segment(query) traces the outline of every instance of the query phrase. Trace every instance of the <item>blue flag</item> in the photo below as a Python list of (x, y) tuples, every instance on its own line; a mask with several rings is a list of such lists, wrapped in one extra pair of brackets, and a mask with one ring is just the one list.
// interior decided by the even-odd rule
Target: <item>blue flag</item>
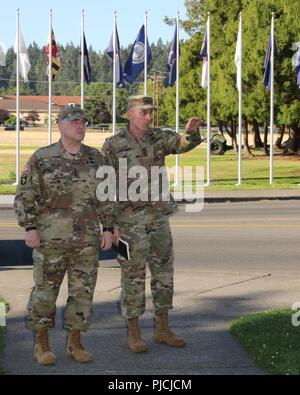
[[(267, 89), (270, 89), (271, 87), (271, 51), (272, 47), (271, 42), (271, 35), (270, 35), (264, 63), (264, 75), (263, 79), (264, 85)], [(275, 36), (274, 38), (274, 56), (276, 55), (277, 51), (275, 40)]]
[(297, 79), (297, 84), (300, 89), (300, 44), (298, 48), (298, 49), (295, 56), (296, 56), (295, 61), (295, 67)]
[(84, 74), (85, 82), (88, 84), (92, 83), (91, 82), (91, 69), (89, 60), (89, 56), (87, 47), (86, 42), (85, 36), (83, 33), (83, 37), (84, 55)]
[[(123, 75), (123, 70), (121, 60), (121, 52), (119, 39), (117, 27), (116, 28), (116, 83), (119, 87), (123, 87), (124, 86)], [(112, 33), (107, 52), (109, 56), (110, 56), (113, 60), (114, 56), (113, 35)]]
[(206, 88), (208, 84), (208, 55), (207, 50), (208, 52), (207, 45), (207, 29), (205, 32), (203, 43), (199, 54), (200, 58), (202, 61), (202, 72), (201, 83), (201, 87)]
[[(144, 56), (145, 58), (145, 29), (144, 24), (140, 30), (127, 59), (126, 63), (124, 67), (124, 77), (130, 84), (136, 79), (140, 72), (144, 69), (145, 61)], [(148, 40), (147, 38), (147, 63), (148, 66), (151, 60), (151, 51)]]
[(174, 84), (176, 80), (176, 72), (177, 66), (176, 68), (177, 61), (176, 56), (177, 58), (177, 27), (176, 25), (172, 43), (168, 59), (168, 64), (169, 78), (168, 85), (172, 87)]

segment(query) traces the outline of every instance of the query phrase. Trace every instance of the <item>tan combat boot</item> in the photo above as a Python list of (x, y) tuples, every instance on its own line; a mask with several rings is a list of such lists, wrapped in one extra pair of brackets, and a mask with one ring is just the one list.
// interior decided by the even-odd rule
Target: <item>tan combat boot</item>
[(165, 343), (170, 346), (175, 347), (184, 347), (186, 344), (185, 340), (175, 335), (171, 330), (169, 326), (168, 318), (168, 314), (169, 313), (165, 312), (164, 313), (160, 313), (155, 316), (155, 317), (154, 340), (158, 343)]
[(47, 328), (46, 328), (38, 330), (35, 334), (34, 356), (34, 357), (40, 365), (48, 365), (55, 364), (56, 362), (56, 358), (53, 352), (51, 352), (49, 345), (48, 335), (48, 331)]
[(92, 354), (84, 349), (83, 345), (81, 343), (80, 334), (80, 330), (70, 330), (68, 333), (68, 337), (66, 350), (65, 355), (72, 358), (76, 361), (81, 363), (85, 363), (93, 361), (92, 360)]
[(128, 340), (127, 338), (129, 348), (134, 352), (138, 353), (139, 352), (146, 352), (148, 351), (148, 347), (147, 345), (141, 336), (138, 319), (137, 317), (133, 318), (129, 318), (127, 321), (128, 325)]

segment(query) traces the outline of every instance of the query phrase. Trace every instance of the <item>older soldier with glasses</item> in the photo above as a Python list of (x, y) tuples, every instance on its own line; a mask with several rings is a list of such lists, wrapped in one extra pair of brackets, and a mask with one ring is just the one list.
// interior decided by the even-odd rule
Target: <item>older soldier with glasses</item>
[[(127, 260), (120, 256), (122, 290), (121, 295), (122, 312), (127, 321), (128, 331), (128, 346), (134, 352), (143, 352), (148, 351), (148, 347), (141, 335), (138, 318), (145, 312), (145, 286), (146, 264), (148, 264), (151, 274), (151, 288), (155, 313), (155, 319), (154, 340), (159, 343), (165, 343), (170, 346), (177, 347), (185, 347), (186, 342), (172, 332), (169, 326), (168, 313), (173, 305), (173, 244), (168, 217), (177, 211), (176, 204), (172, 198), (168, 201), (157, 200), (137, 201), (129, 196), (127, 201), (117, 201), (117, 223), (123, 239), (129, 243), (131, 259)], [(105, 141), (102, 152), (117, 172), (117, 180), (125, 160), (127, 161), (127, 178), (130, 170), (137, 166), (143, 167), (148, 175), (149, 186), (151, 189), (151, 169), (155, 166), (165, 166), (165, 156), (187, 152), (200, 144), (201, 140), (199, 132), (200, 118), (192, 117), (187, 124), (185, 133), (180, 135), (170, 130), (150, 128), (154, 109), (152, 97), (141, 96), (133, 96), (128, 99), (128, 112), (129, 126)], [(131, 184), (137, 180), (128, 179), (128, 192)], [(118, 240), (118, 230), (114, 236)], [(126, 176), (122, 174), (121, 180)], [(148, 196), (152, 195), (150, 189)]]
[(99, 151), (83, 144), (86, 120), (83, 112), (78, 106), (61, 108), (58, 126), (62, 137), (57, 143), (38, 149), (32, 156), (22, 172), (15, 198), (14, 206), (19, 225), (25, 229), (25, 243), (33, 249), (34, 271), (34, 285), (28, 303), (28, 318), (27, 325), (35, 334), (34, 358), (42, 365), (48, 365), (56, 362), (56, 357), (49, 347), (48, 329), (55, 326), (56, 301), (64, 275), (68, 273), (68, 296), (64, 318), (64, 328), (68, 330), (66, 354), (79, 362), (88, 362), (92, 360), (92, 354), (84, 349), (80, 337), (81, 331), (87, 331), (90, 323), (94, 290), (96, 283), (98, 267), (98, 253), (100, 241), (100, 222), (103, 227), (101, 246), (105, 251), (112, 246), (112, 232), (114, 224), (114, 203), (100, 203), (96, 197), (97, 184), (96, 175), (97, 168), (105, 163)]

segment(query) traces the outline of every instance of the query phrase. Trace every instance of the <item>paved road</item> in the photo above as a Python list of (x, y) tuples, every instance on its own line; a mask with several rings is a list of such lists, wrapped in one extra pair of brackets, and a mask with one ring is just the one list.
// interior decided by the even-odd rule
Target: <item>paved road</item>
[(300, 201), (263, 201), (257, 202), (206, 204), (202, 212), (189, 214), (181, 212), (174, 217), (172, 221), (176, 253), (176, 267), (183, 267), (201, 271), (236, 272), (252, 272), (261, 273), (270, 272), (280, 274), (288, 273), (300, 274), (299, 259), (300, 249), (299, 245), (300, 225)]
[[(148, 280), (147, 287), (147, 311), (142, 320), (143, 333), (150, 347), (150, 352), (144, 355), (135, 355), (128, 350), (126, 343), (126, 331), (118, 308), (120, 272), (115, 262), (102, 262), (95, 294), (94, 315), (91, 328), (84, 341), (94, 354), (96, 362), (83, 366), (66, 360), (64, 356), (65, 335), (61, 328), (61, 319), (66, 296), (66, 281), (63, 285), (58, 300), (57, 322), (56, 329), (51, 332), (51, 343), (58, 358), (58, 364), (50, 368), (39, 367), (32, 359), (32, 337), (30, 332), (24, 330), (23, 317), (32, 281), (32, 272), (30, 268), (20, 268), (11, 271), (0, 267), (0, 291), (10, 303), (11, 307), (7, 322), (8, 327), (4, 363), (12, 373), (27, 374), (155, 374), (261, 374), (249, 357), (228, 330), (230, 321), (244, 313), (274, 308), (290, 307), (293, 303), (300, 300), (299, 289), (300, 270), (297, 259), (299, 254), (300, 202), (262, 202), (253, 203), (206, 204), (203, 212), (190, 214), (182, 212), (172, 218), (176, 259), (174, 309), (171, 314), (172, 325), (177, 333), (185, 337), (189, 343), (185, 349), (177, 350), (154, 344), (152, 338), (153, 314)], [(22, 232), (16, 226), (12, 211), (0, 210), (0, 237), (8, 239), (22, 237)]]
[[(285, 274), (288, 268), (289, 273), (299, 274), (300, 201), (262, 201), (260, 202), (228, 203), (206, 204), (200, 213), (185, 213), (183, 205), (179, 213), (171, 219), (176, 252), (176, 267), (180, 268), (204, 271), (272, 273)], [(0, 210), (0, 239), (16, 239), (23, 238), (23, 230), (17, 226), (13, 210)]]

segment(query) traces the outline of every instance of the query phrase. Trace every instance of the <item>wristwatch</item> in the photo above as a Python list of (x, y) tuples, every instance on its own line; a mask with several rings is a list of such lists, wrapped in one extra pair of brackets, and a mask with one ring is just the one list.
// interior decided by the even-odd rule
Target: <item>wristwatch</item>
[(114, 229), (113, 227), (104, 227), (103, 230), (103, 232), (109, 232), (113, 233)]
[(36, 227), (34, 226), (29, 227), (25, 228), (25, 232), (31, 231), (32, 230), (36, 230)]

